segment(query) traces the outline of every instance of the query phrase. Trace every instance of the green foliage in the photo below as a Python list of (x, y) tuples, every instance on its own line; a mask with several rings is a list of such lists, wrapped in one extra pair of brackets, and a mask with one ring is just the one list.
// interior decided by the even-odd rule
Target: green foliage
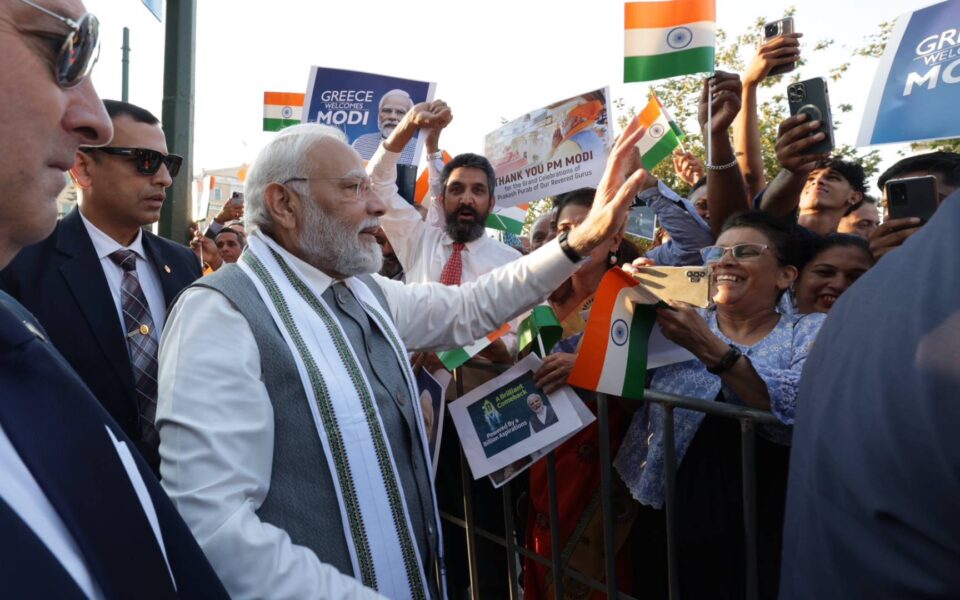
[[(703, 75), (692, 75), (662, 81), (650, 86), (687, 134), (684, 143), (686, 149), (704, 160), (704, 143), (696, 117), (703, 83)], [(760, 84), (760, 89), (777, 90), (774, 94), (758, 101), (757, 109), (764, 169), (767, 180), (771, 181), (781, 168), (776, 158), (775, 145), (779, 124), (789, 116), (785, 94), (786, 84), (799, 80), (799, 73), (794, 73), (765, 78)], [(719, 70), (741, 73), (745, 71), (757, 48), (763, 42), (762, 25), (773, 18), (757, 17), (745, 31), (733, 36), (722, 30), (717, 31), (716, 65)], [(862, 46), (855, 49), (851, 54), (860, 57), (878, 57), (882, 54), (894, 22), (882, 22), (876, 31), (865, 38)], [(849, 159), (861, 161), (869, 178), (877, 172), (880, 158), (878, 150), (863, 152), (848, 145), (837, 147), (835, 154)], [(676, 176), (670, 161), (665, 160), (652, 172), (679, 193), (686, 193), (689, 187)], [(620, 115), (619, 124), (623, 128), (638, 110), (620, 99), (613, 102)], [(804, 49), (807, 54), (829, 51), (836, 43), (831, 38), (815, 41), (812, 48)], [(830, 69), (827, 77), (836, 82), (849, 70), (850, 62), (843, 62)], [(834, 117), (835, 129), (843, 125), (838, 115), (851, 112), (853, 104), (843, 103), (836, 106)], [(783, 17), (793, 16), (795, 8), (791, 7), (784, 12)], [(960, 148), (960, 140), (954, 144)]]

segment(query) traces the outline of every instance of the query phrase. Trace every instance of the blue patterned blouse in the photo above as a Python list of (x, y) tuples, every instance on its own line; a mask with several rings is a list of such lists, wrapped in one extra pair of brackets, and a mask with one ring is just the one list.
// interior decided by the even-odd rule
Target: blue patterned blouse
[[(768, 388), (772, 413), (787, 426), (793, 425), (801, 370), (826, 314), (816, 313), (806, 315), (782, 314), (777, 325), (764, 339), (751, 346), (735, 344), (748, 359)], [(614, 463), (633, 496), (640, 502), (661, 509), (664, 499), (663, 409), (659, 404), (648, 403), (636, 412)], [(716, 376), (709, 373), (699, 359), (657, 368), (649, 387), (661, 392), (714, 401), (722, 389), (725, 402), (744, 405), (743, 401)], [(676, 455), (679, 466), (704, 417), (704, 413), (676, 408), (674, 412)], [(719, 329), (715, 310), (701, 312), (713, 333), (726, 343), (733, 343)], [(766, 437), (783, 444), (789, 444), (790, 428), (765, 428)]]

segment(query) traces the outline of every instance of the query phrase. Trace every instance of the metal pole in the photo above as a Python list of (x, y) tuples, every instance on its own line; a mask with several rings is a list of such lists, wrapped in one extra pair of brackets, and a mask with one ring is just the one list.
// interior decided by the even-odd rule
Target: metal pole
[(505, 528), (505, 537), (508, 566), (509, 588), (509, 600), (518, 600), (521, 596), (518, 584), (519, 577), (517, 567), (518, 555), (516, 551), (516, 542), (515, 538), (516, 530), (513, 511), (513, 499), (511, 485), (508, 481), (502, 488), (502, 494)]
[(193, 155), (194, 94), (195, 84), (196, 0), (167, 0), (164, 72), (164, 91), (162, 109), (162, 118), (168, 151), (183, 156), (183, 164), (180, 172), (167, 192), (159, 223), (159, 234), (167, 238), (186, 241), (188, 223), (192, 214), (191, 195)]
[(676, 525), (677, 520), (676, 507), (676, 472), (677, 468), (674, 435), (674, 420), (673, 407), (663, 405), (663, 429), (666, 523), (668, 566), (669, 596), (670, 600), (675, 600), (680, 597), (679, 554)]
[(552, 450), (547, 456), (548, 493), (549, 515), (549, 523), (551, 535), (551, 555), (553, 564), (552, 575), (554, 586), (553, 598), (564, 598), (564, 588), (563, 581), (564, 567), (561, 554), (562, 542), (560, 538), (560, 531), (556, 469), (556, 459), (555, 454)]
[(610, 431), (608, 398), (606, 394), (597, 393), (597, 403), (601, 485), (602, 516), (607, 594), (609, 599), (617, 599), (616, 560), (614, 537), (613, 510), (613, 481), (611, 469), (612, 463), (610, 449)]
[(129, 40), (129, 27), (123, 27), (122, 61), (122, 85), (121, 98), (123, 102), (129, 102), (129, 55), (130, 51)]
[(746, 575), (746, 600), (756, 600), (758, 596), (758, 564), (757, 529), (756, 471), (755, 467), (756, 461), (754, 424), (750, 421), (745, 419), (740, 421), (741, 429), (742, 461), (743, 509), (745, 543)]
[[(474, 516), (473, 512), (472, 483), (469, 473), (469, 468), (461, 446), (459, 453), (460, 457), (460, 468), (464, 510), (465, 532), (467, 544), (469, 571), (469, 577), (472, 600), (480, 600), (479, 593), (479, 577), (477, 559), (477, 552)], [(454, 377), (458, 399), (463, 396), (463, 390), (462, 367), (454, 369)]]

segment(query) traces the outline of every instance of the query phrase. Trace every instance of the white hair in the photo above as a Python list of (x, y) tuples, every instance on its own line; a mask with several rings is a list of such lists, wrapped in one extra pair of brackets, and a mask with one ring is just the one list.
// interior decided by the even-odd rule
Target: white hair
[(394, 89), (387, 92), (380, 98), (378, 106), (378, 110), (382, 110), (385, 102), (388, 97), (393, 96), (401, 96), (405, 98), (408, 102), (411, 108), (414, 103), (409, 93), (404, 90), (400, 89)]
[(269, 144), (260, 151), (249, 171), (244, 185), (245, 205), (244, 225), (250, 233), (261, 227), (269, 227), (272, 223), (265, 201), (265, 189), (272, 183), (283, 183), (294, 178), (307, 176), (309, 164), (307, 155), (310, 148), (316, 143), (324, 139), (333, 138), (347, 145), (349, 141), (343, 131), (330, 126), (316, 123), (308, 123), (293, 126), (282, 130)]

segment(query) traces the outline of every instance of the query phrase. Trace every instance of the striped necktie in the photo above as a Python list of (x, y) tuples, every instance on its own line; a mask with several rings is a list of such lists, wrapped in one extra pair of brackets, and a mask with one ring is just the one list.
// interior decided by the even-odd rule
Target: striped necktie
[(462, 276), (462, 254), (465, 244), (461, 242), (454, 242), (452, 246), (452, 253), (441, 273), (439, 283), (446, 285), (460, 285)]
[(154, 331), (154, 323), (150, 313), (147, 301), (141, 287), (136, 269), (136, 253), (131, 250), (118, 250), (108, 256), (124, 270), (121, 285), (121, 303), (128, 350), (138, 402), (141, 439), (144, 443), (156, 447), (159, 443), (158, 433), (155, 427), (158, 364), (157, 359), (159, 332)]

